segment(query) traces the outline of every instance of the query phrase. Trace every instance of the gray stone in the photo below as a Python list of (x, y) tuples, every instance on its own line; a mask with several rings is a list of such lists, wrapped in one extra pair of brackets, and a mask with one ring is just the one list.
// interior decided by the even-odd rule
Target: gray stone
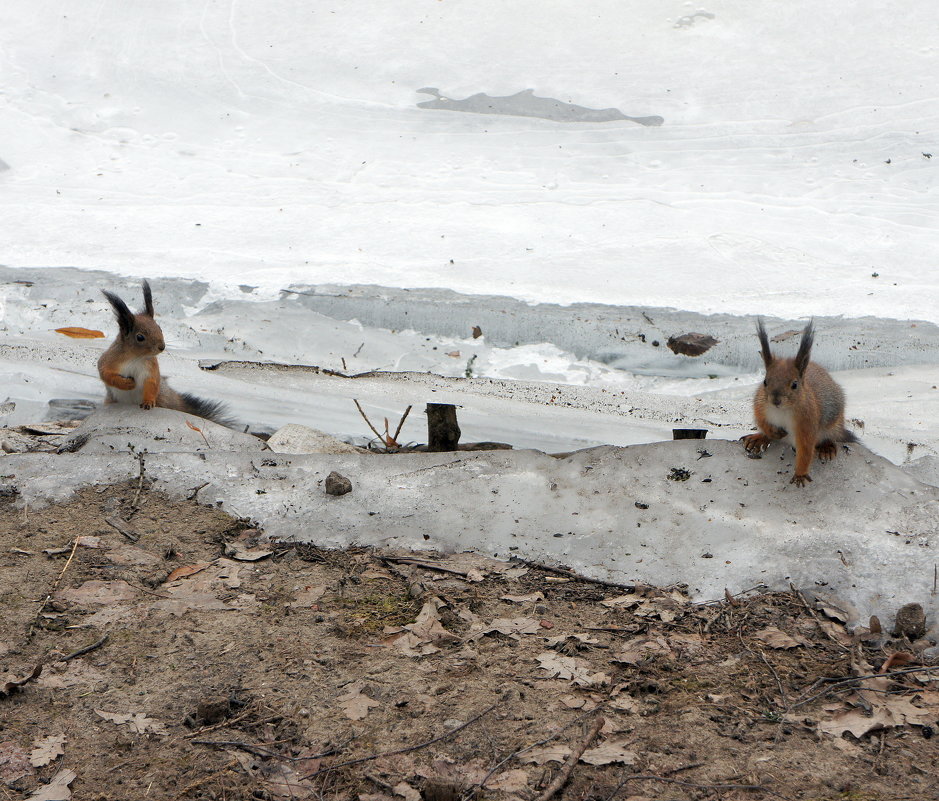
[(340, 496), (352, 492), (352, 485), (351, 480), (335, 471), (331, 471), (325, 480), (324, 484), (326, 493), (335, 496)]

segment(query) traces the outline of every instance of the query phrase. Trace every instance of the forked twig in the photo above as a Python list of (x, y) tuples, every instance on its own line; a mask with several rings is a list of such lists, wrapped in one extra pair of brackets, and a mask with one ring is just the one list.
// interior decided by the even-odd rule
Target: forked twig
[(398, 749), (358, 758), (325, 767), (299, 778), (303, 781), (325, 773), (329, 773), (345, 767), (366, 762), (385, 757), (402, 755), (421, 749), (450, 738), (468, 727), (500, 706), (507, 700), (508, 694), (505, 694), (496, 702), (474, 716), (464, 723), (440, 735), (424, 742)]
[(603, 716), (597, 716), (586, 735), (572, 750), (559, 773), (536, 799), (536, 801), (549, 801), (564, 785), (569, 779), (577, 763), (585, 751), (596, 738), (605, 722)]

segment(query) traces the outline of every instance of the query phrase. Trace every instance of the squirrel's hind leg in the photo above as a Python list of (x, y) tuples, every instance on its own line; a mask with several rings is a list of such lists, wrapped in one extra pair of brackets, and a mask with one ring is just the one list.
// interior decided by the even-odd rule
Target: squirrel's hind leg
[(831, 461), (837, 456), (837, 447), (835, 442), (831, 440), (826, 440), (816, 444), (816, 451), (818, 459), (823, 462)]

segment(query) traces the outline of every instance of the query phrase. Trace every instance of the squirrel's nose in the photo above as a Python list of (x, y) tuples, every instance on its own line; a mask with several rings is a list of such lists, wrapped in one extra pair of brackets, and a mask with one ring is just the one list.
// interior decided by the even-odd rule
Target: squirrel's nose
[(164, 351), (165, 349), (165, 345), (164, 343), (160, 343), (158, 347), (160, 351)]
[(772, 398), (772, 403), (776, 406), (780, 406), (781, 404), (781, 397), (775, 394)]

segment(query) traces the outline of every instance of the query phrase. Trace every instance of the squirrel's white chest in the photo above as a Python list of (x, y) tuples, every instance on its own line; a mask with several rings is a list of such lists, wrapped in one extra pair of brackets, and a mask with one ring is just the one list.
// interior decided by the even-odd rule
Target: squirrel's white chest
[(142, 404), (143, 392), (143, 385), (149, 376), (150, 372), (146, 359), (140, 358), (129, 361), (122, 365), (119, 371), (122, 376), (133, 378), (136, 386), (131, 390), (123, 390), (109, 386), (108, 390), (113, 400), (118, 403), (137, 405)]
[(782, 440), (790, 443), (794, 443), (794, 423), (792, 410), (788, 408), (784, 408), (776, 406), (771, 403), (767, 403), (764, 408), (764, 414), (767, 421), (772, 425), (783, 429), (787, 432), (787, 436)]

